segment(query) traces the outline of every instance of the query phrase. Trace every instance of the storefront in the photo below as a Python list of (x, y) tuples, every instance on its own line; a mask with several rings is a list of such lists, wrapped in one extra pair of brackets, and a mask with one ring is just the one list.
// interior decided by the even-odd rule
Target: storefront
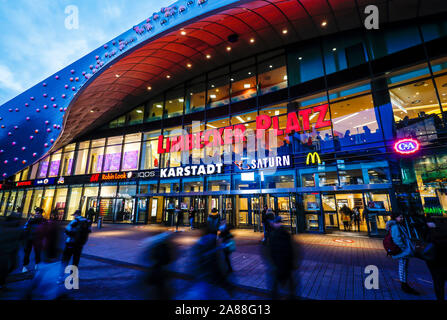
[[(113, 119), (98, 121), (99, 125), (19, 172), (0, 187), (0, 216), (21, 210), (25, 218), (37, 207), (43, 208), (46, 218), (53, 214), (60, 220), (70, 220), (74, 211), (79, 209), (84, 216), (91, 208), (108, 223), (173, 225), (173, 212), (176, 207), (196, 210), (196, 226), (203, 225), (213, 207), (235, 227), (262, 231), (261, 212), (265, 204), (282, 218), (282, 223), (292, 232), (353, 232), (373, 236), (383, 235), (391, 211), (399, 211), (408, 214), (425, 214), (439, 218), (447, 218), (447, 115), (443, 109), (447, 107), (447, 54), (444, 16), (435, 19), (411, 21), (404, 25), (391, 25), (377, 33), (369, 33), (362, 29), (286, 44), (272, 51), (255, 51), (248, 56), (239, 55), (210, 69), (206, 67), (192, 78), (183, 78), (151, 95), (152, 86), (143, 88), (142, 102)], [(189, 224), (185, 213), (183, 223)]]

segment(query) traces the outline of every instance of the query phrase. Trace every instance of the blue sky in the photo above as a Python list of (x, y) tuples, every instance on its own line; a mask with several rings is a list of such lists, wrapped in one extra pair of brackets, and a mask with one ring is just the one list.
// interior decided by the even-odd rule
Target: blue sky
[[(32, 86), (127, 30), (147, 18), (160, 9), (175, 2), (175, 0), (144, 0), (140, 1), (118, 0), (0, 0), (0, 105), (6, 102)], [(79, 11), (79, 28), (70, 30), (65, 27), (65, 21), (67, 17), (65, 10), (68, 5), (75, 5)]]

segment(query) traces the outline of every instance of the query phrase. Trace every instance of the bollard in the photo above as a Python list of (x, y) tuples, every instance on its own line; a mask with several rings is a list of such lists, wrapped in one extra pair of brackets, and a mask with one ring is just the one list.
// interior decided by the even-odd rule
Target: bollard
[(98, 217), (97, 228), (100, 229), (102, 228), (102, 217)]

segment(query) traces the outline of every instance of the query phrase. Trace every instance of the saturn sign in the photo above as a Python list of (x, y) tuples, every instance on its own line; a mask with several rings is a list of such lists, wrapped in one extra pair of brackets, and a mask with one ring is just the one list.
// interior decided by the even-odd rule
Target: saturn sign
[(404, 155), (412, 154), (416, 152), (420, 149), (420, 144), (417, 140), (409, 138), (405, 138), (407, 139), (401, 139), (395, 142), (394, 146), (394, 150), (398, 153)]

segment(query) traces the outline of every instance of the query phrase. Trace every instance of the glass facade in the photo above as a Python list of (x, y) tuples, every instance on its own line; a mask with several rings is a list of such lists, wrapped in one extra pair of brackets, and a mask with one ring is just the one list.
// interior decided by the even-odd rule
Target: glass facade
[[(17, 182), (37, 179), (137, 171), (135, 175), (129, 174), (125, 185), (122, 181), (75, 185), (62, 188), (36, 187), (21, 193), (14, 189), (1, 191), (1, 215), (21, 207), (26, 215), (37, 206), (43, 206), (46, 214), (55, 211), (64, 219), (69, 219), (73, 211), (80, 208), (83, 214), (92, 207), (108, 222), (128, 222), (169, 221), (168, 216), (159, 217), (159, 207), (148, 208), (153, 202), (160, 206), (184, 201), (205, 211), (216, 205), (222, 213), (239, 215), (233, 222), (238, 225), (256, 224), (256, 213), (261, 203), (267, 203), (282, 214), (291, 213), (286, 222), (297, 229), (320, 232), (343, 228), (345, 219), (341, 210), (344, 206), (361, 211), (370, 204), (374, 205), (375, 217), (362, 222), (359, 230), (374, 235), (382, 230), (390, 212), (411, 207), (417, 211), (444, 217), (447, 211), (446, 172), (447, 149), (444, 145), (446, 115), (443, 110), (447, 104), (447, 56), (433, 56), (429, 49), (423, 57), (415, 55), (411, 62), (399, 60), (399, 53), (406, 49), (410, 57), (412, 51), (446, 35), (436, 35), (430, 25), (411, 25), (382, 31), (380, 35), (354, 32), (292, 45), (278, 51), (254, 56), (219, 68), (171, 88), (114, 120), (88, 141), (78, 141), (66, 146), (19, 173), (15, 178)], [(192, 163), (209, 164), (211, 160), (224, 163), (223, 172), (195, 177), (160, 177), (160, 172), (183, 172), (183, 167)], [(275, 171), (259, 170), (263, 166), (240, 172), (242, 166), (290, 155), (290, 165), (279, 165)], [(421, 150), (408, 156), (397, 153), (393, 146), (399, 139), (414, 139), (420, 144)], [(248, 144), (256, 131), (256, 141), (262, 140), (266, 148), (264, 156), (251, 152), (259, 149)], [(267, 120), (274, 134), (261, 137), (257, 132)], [(140, 172), (153, 170), (158, 174), (154, 178), (141, 176)], [(109, 129), (127, 127), (118, 135)]]

